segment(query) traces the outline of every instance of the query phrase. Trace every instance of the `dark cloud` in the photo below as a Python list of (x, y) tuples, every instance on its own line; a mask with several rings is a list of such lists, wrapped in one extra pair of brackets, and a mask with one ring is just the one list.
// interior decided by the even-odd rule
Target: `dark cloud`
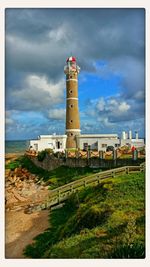
[(82, 69), (91, 70), (91, 62), (100, 59), (113, 59), (117, 57), (129, 56), (141, 58), (144, 56), (144, 9), (11, 9), (7, 9), (6, 14), (6, 36), (7, 66), (18, 70), (19, 71), (25, 71), (35, 73), (46, 73), (49, 78), (54, 79), (59, 79), (63, 74), (63, 66), (65, 59), (71, 52), (77, 56)]
[[(144, 9), (129, 9), (125, 8), (119, 9), (84, 9), (47, 9), (8, 9), (6, 11), (6, 106), (8, 110), (15, 109), (21, 111), (41, 111), (47, 118), (62, 119), (60, 114), (56, 115), (58, 109), (57, 105), (64, 102), (64, 75), (63, 70), (66, 58), (71, 54), (75, 55), (83, 73), (94, 73), (106, 79), (111, 75), (120, 75), (120, 92), (119, 97), (114, 95), (113, 99), (120, 103), (126, 103), (127, 106), (121, 106), (124, 108), (131, 107), (125, 112), (115, 113), (115, 108), (113, 111), (104, 109), (103, 112), (97, 109), (96, 111), (100, 116), (103, 123), (104, 127), (111, 125), (119, 121), (125, 121), (144, 117), (144, 90), (145, 86), (144, 81), (145, 77), (144, 70), (145, 63), (144, 59), (145, 47), (145, 13)], [(95, 63), (101, 59), (107, 62), (106, 67), (102, 69), (98, 69)], [(38, 83), (34, 82), (30, 77), (37, 77)], [(7, 119), (10, 125), (12, 123), (11, 117)], [(90, 125), (85, 123), (85, 130)], [(97, 129), (95, 124), (95, 131)]]

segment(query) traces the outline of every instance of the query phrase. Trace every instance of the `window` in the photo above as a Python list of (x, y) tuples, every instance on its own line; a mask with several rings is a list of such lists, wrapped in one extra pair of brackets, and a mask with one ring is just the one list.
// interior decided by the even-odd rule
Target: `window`
[(105, 147), (107, 147), (107, 144), (102, 144), (101, 146), (104, 148)]
[(73, 121), (74, 120), (70, 120), (69, 123), (72, 123)]
[(73, 106), (75, 105), (71, 104), (70, 103), (69, 108), (73, 108)]
[(72, 90), (69, 90), (69, 94), (72, 94)]
[(60, 142), (58, 140), (56, 143), (57, 148), (60, 149)]

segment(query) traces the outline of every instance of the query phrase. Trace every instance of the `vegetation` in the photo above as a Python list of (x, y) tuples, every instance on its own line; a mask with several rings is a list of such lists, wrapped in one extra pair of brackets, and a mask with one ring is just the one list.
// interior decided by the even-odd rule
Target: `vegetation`
[(101, 183), (98, 186), (86, 188), (79, 192), (72, 194), (63, 207), (51, 211), (49, 219), (50, 223), (50, 227), (46, 231), (35, 238), (34, 243), (27, 246), (24, 252), (25, 256), (29, 258), (87, 258), (91, 259), (98, 258), (145, 258), (145, 220), (145, 205), (144, 192), (145, 188), (144, 173), (135, 173), (133, 174), (125, 175), (118, 177), (106, 179)]
[(51, 149), (44, 149), (46, 150), (39, 151), (37, 157), (39, 161), (43, 161), (47, 155), (52, 155), (53, 154), (53, 150)]
[(19, 168), (21, 165), (20, 159), (19, 158), (15, 160), (14, 160), (7, 164), (6, 164), (5, 168), (8, 169), (12, 170), (12, 172), (15, 168)]
[[(49, 171), (48, 171), (36, 166), (28, 157), (24, 156), (21, 157), (17, 159), (18, 160), (13, 161), (6, 165), (6, 168), (13, 170), (18, 167), (20, 167), (28, 169), (30, 173), (36, 174), (39, 178), (39, 180), (46, 182), (50, 189), (54, 189), (55, 188), (63, 185), (86, 176), (93, 174), (93, 173), (101, 171), (101, 169), (97, 169), (95, 170), (91, 168), (87, 167), (81, 168), (83, 167), (73, 168), (65, 166), (61, 166), (53, 170)], [(43, 157), (43, 153), (41, 151), (41, 158)]]

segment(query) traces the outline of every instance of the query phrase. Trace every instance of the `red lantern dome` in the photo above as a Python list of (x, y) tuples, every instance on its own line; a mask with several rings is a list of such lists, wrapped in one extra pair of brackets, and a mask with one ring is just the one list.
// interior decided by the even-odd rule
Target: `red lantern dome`
[(71, 56), (72, 57), (68, 57), (66, 61), (67, 62), (76, 62), (76, 58)]

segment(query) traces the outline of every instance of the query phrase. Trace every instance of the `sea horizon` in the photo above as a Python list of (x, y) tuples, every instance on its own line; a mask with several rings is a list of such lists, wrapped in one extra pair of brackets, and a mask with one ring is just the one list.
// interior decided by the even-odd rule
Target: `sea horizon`
[(27, 140), (5, 140), (5, 151), (6, 155), (8, 153), (24, 153), (28, 147), (29, 145), (29, 139), (25, 139)]

